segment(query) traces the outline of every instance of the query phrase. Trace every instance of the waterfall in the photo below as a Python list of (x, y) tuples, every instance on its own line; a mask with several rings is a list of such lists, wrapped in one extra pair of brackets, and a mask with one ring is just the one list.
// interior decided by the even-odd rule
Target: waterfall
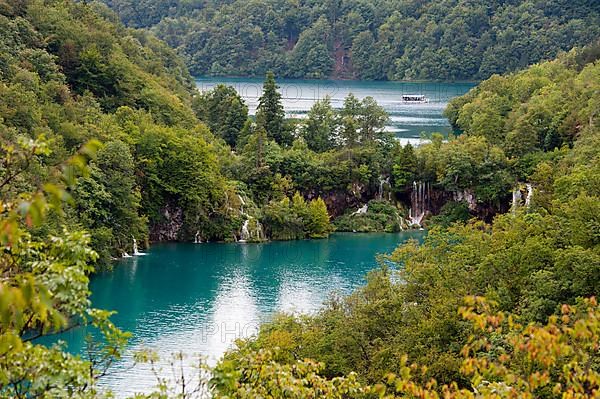
[(139, 252), (138, 249), (137, 240), (134, 238), (136, 237), (132, 237), (133, 243), (133, 251), (132, 255), (135, 256), (139, 256), (146, 255), (146, 253)]
[(398, 215), (398, 224), (400, 231), (404, 231), (405, 222), (404, 218), (401, 217), (403, 216)]
[(198, 230), (195, 234), (194, 239), (194, 243), (197, 244), (202, 243), (200, 233)]
[[(256, 219), (252, 218), (247, 218), (244, 222), (241, 229), (239, 242), (260, 241), (264, 240), (264, 237), (262, 225)], [(254, 221), (253, 226), (251, 225), (251, 221)]]
[(366, 204), (360, 208), (355, 212), (351, 214), (351, 216), (363, 214), (366, 214), (368, 210), (368, 204)]
[(512, 197), (511, 210), (513, 214), (515, 213), (521, 202), (522, 196), (520, 189), (520, 188), (517, 184), (517, 186), (514, 190), (513, 188)]
[(249, 229), (248, 228), (250, 219), (246, 219), (242, 227), (241, 232), (241, 237), (240, 241), (244, 242), (248, 240), (250, 237)]
[(240, 212), (243, 216), (245, 214), (244, 211), (244, 207), (246, 204), (242, 196), (238, 194), (238, 198), (240, 202)]
[(529, 208), (534, 194), (533, 186), (529, 183), (525, 183), (526, 190), (526, 194), (524, 204), (522, 204), (523, 200), (523, 195), (521, 191), (521, 187), (523, 186), (523, 183), (517, 183), (517, 186), (513, 190), (512, 195), (511, 212), (515, 214), (518, 208), (523, 205), (527, 208)]
[(137, 243), (137, 242), (135, 238), (133, 238), (133, 255), (136, 256), (139, 254)]
[(378, 199), (381, 200), (383, 199), (383, 194), (384, 194), (383, 190), (384, 184), (387, 184), (389, 187), (389, 182), (390, 178), (388, 177), (384, 179), (383, 176), (380, 176), (379, 178), (379, 182)]
[(528, 208), (529, 208), (530, 204), (533, 197), (533, 188), (531, 184), (527, 183), (526, 186), (527, 191), (527, 195), (525, 201), (525, 207)]
[(411, 225), (420, 227), (424, 217), (427, 213), (429, 200), (431, 189), (429, 183), (421, 182), (417, 183), (416, 180), (413, 184), (413, 189), (411, 193), (411, 206), (409, 209), (409, 218)]

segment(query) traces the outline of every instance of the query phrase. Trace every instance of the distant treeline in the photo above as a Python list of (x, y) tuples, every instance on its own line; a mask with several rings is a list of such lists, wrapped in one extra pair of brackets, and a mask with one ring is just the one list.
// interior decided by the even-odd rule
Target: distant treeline
[(310, 78), (337, 77), (380, 80), (429, 79), (443, 80), (484, 79), (495, 73), (515, 71), (542, 60), (552, 59), (561, 51), (592, 42), (600, 34), (600, 2), (584, 0), (476, 0), (472, 1), (460, 0), (329, 0), (325, 1), (303, 0), (238, 0), (220, 1), (212, 0), (162, 1), (104, 0), (128, 26), (149, 28), (184, 56), (192, 75), (263, 76), (270, 69), (279, 77)]

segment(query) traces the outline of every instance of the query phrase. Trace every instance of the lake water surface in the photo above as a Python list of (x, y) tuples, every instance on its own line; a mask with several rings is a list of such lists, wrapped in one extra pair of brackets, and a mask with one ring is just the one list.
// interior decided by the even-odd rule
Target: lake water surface
[[(411, 238), (422, 239), (425, 231), (414, 231), (395, 234), (363, 234), (341, 233), (333, 234), (329, 239), (245, 244), (240, 243), (164, 244), (153, 246), (147, 254), (115, 262), (114, 270), (94, 276), (90, 284), (93, 307), (118, 311), (112, 319), (118, 327), (133, 333), (125, 358), (113, 367), (113, 373), (101, 380), (101, 385), (112, 389), (118, 398), (135, 392), (146, 391), (155, 385), (155, 379), (147, 366), (132, 367), (132, 352), (144, 348), (156, 350), (163, 360), (162, 365), (169, 370), (168, 361), (172, 353), (182, 351), (189, 355), (200, 354), (207, 357), (209, 364), (214, 364), (236, 338), (250, 336), (256, 332), (260, 323), (268, 320), (277, 312), (315, 312), (332, 293), (347, 294), (363, 283), (366, 273), (377, 266), (375, 256), (379, 253), (389, 253), (401, 243)], [(62, 334), (59, 338), (67, 342), (70, 352), (82, 353), (85, 347), (84, 338), (90, 331), (81, 328)], [(55, 338), (43, 342), (51, 343)]]
[[(437, 132), (447, 135), (452, 131), (450, 124), (442, 114), (450, 99), (464, 94), (476, 85), (475, 83), (411, 82), (353, 81), (285, 79), (277, 81), (282, 95), (282, 102), (288, 117), (304, 117), (315, 101), (330, 95), (333, 108), (341, 108), (345, 97), (351, 93), (360, 99), (370, 95), (390, 114), (390, 124), (386, 129), (395, 133), (396, 137), (404, 144), (408, 142), (415, 144), (419, 143), (422, 136)], [(200, 91), (210, 90), (220, 83), (233, 86), (245, 100), (251, 115), (255, 113), (262, 90), (262, 79), (236, 78), (197, 78), (196, 83)], [(424, 95), (429, 99), (429, 103), (419, 104), (406, 104), (401, 101), (401, 95), (414, 94)]]

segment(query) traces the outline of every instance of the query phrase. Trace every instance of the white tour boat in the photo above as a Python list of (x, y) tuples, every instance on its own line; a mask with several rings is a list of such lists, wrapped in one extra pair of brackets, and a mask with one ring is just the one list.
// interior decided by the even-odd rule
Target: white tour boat
[(427, 103), (430, 101), (429, 100), (426, 96), (422, 95), (402, 95), (402, 102), (405, 103), (410, 104)]

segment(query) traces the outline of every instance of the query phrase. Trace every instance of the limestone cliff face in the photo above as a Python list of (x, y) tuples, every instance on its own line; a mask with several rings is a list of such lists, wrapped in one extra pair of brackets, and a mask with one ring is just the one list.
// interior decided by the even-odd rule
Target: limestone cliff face
[(179, 240), (184, 223), (183, 218), (183, 212), (181, 208), (171, 205), (166, 205), (161, 211), (162, 216), (160, 220), (150, 224), (150, 240), (154, 242), (175, 241)]
[[(324, 193), (303, 193), (308, 200), (313, 199), (319, 196), (324, 200), (332, 220), (363, 207), (372, 200), (380, 200), (389, 201), (398, 211), (402, 220), (410, 224), (410, 218), (412, 211), (423, 215), (421, 220), (426, 227), (428, 218), (439, 214), (446, 203), (453, 201), (467, 201), (471, 215), (478, 218), (490, 222), (497, 213), (507, 212), (509, 207), (509, 199), (504, 200), (497, 204), (485, 204), (477, 201), (476, 194), (471, 190), (464, 190), (460, 192), (446, 191), (434, 185), (428, 185), (423, 188), (422, 183), (415, 183), (411, 189), (401, 193), (386, 193), (382, 196), (377, 190), (356, 183), (346, 191), (331, 191)], [(176, 204), (171, 203), (161, 209), (159, 220), (150, 223), (150, 242), (186, 241), (193, 241), (194, 239), (222, 241), (234, 241), (242, 237), (243, 223), (249, 219), (244, 210), (244, 205), (237, 205), (230, 210), (238, 218), (206, 220), (193, 226), (186, 225), (183, 209)], [(416, 202), (414, 190), (418, 190), (420, 196)], [(256, 206), (252, 204), (253, 214), (259, 210)], [(269, 225), (264, 225), (265, 231), (269, 232)], [(247, 199), (240, 203), (246, 204), (251, 201)], [(236, 209), (241, 206), (241, 210)]]
[(327, 206), (328, 211), (331, 217), (335, 218), (345, 213), (349, 209), (360, 208), (368, 199), (362, 196), (358, 196), (343, 192), (334, 191), (329, 193), (322, 197)]

